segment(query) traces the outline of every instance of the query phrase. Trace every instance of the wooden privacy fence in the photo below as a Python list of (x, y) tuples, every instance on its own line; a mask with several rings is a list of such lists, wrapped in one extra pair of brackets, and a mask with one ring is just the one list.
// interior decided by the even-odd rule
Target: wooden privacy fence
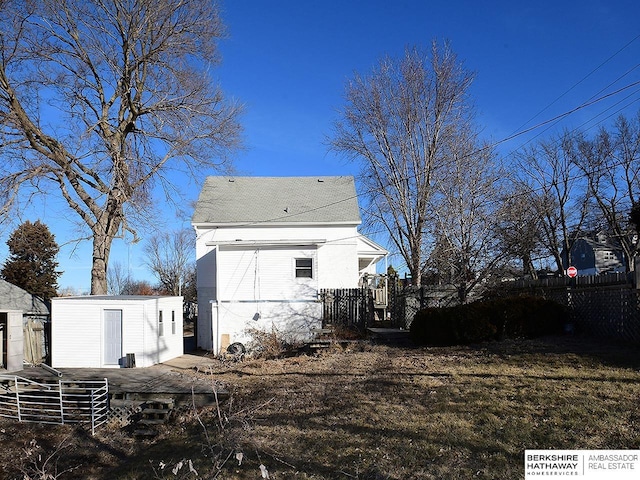
[(31, 364), (38, 365), (44, 361), (47, 357), (46, 327), (45, 326), (45, 322), (40, 319), (34, 319), (30, 318), (23, 324), (24, 344), (24, 360)]
[(375, 312), (373, 290), (366, 288), (353, 288), (349, 289), (320, 289), (320, 299), (323, 305), (323, 327), (328, 325), (339, 326), (355, 326), (361, 328), (366, 328), (373, 324)]
[(566, 277), (552, 278), (537, 280), (519, 280), (505, 285), (507, 291), (542, 296), (569, 307), (568, 328), (574, 329), (578, 332), (597, 337), (606, 337), (629, 342), (640, 343), (640, 297), (634, 272), (628, 273), (577, 277), (573, 279)]
[[(599, 337), (607, 337), (630, 342), (640, 343), (640, 292), (636, 275), (632, 273), (584, 276), (573, 279), (566, 277), (554, 277), (537, 280), (520, 280), (501, 283), (499, 294), (524, 294), (542, 296), (570, 307), (567, 324), (577, 332)], [(380, 312), (387, 314), (386, 323), (390, 326), (403, 329), (408, 329), (417, 311), (427, 307), (445, 307), (457, 304), (457, 292), (453, 287), (441, 286), (401, 287), (395, 282), (390, 282), (387, 303), (382, 311), (375, 296), (375, 289), (367, 288), (343, 289), (324, 289), (320, 291), (320, 300), (323, 305), (323, 326), (353, 326), (365, 329), (381, 319)]]
[(83, 423), (91, 426), (92, 435), (99, 426), (107, 422), (109, 410), (108, 399), (108, 383), (106, 378), (100, 381), (86, 381), (78, 382), (70, 380), (60, 380), (56, 383), (39, 383), (18, 376), (6, 375), (0, 375), (0, 417), (10, 418), (22, 422), (31, 422), (49, 424), (62, 424)]

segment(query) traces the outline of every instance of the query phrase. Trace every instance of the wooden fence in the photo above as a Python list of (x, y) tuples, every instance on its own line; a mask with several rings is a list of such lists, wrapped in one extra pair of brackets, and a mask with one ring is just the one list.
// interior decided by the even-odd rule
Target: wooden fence
[[(570, 315), (567, 321), (567, 328), (590, 336), (605, 337), (629, 342), (640, 343), (640, 292), (634, 272), (594, 276), (582, 276), (572, 279), (565, 277), (555, 277), (536, 280), (520, 280), (504, 282), (498, 290), (497, 294), (524, 294), (542, 296), (570, 307)], [(457, 293), (454, 287), (438, 286), (404, 287), (390, 281), (388, 293), (388, 304), (385, 310), (385, 325), (397, 328), (408, 329), (417, 311), (427, 307), (445, 307), (457, 303)], [(381, 319), (376, 309), (372, 290), (367, 288), (353, 289), (322, 289), (320, 295), (323, 306), (323, 325), (355, 326), (359, 328), (369, 327)]]
[(395, 328), (408, 329), (417, 311), (428, 306), (445, 306), (451, 303), (451, 297), (457, 298), (456, 289), (448, 287), (402, 287), (396, 282), (390, 282), (387, 289), (373, 289), (368, 287), (349, 289), (320, 289), (320, 300), (323, 305), (323, 326), (333, 325), (354, 326), (362, 329), (376, 325), (382, 325)]
[(509, 282), (505, 283), (506, 292), (541, 296), (570, 307), (570, 316), (567, 320), (567, 328), (590, 336), (613, 339), (636, 343), (640, 343), (640, 297), (635, 274), (633, 273), (614, 274), (595, 276), (583, 276), (572, 279), (565, 277)]
[(323, 305), (323, 328), (329, 325), (338, 326), (355, 326), (363, 329), (373, 324), (375, 312), (373, 291), (368, 288), (354, 288), (350, 289), (321, 289), (320, 294), (320, 299)]

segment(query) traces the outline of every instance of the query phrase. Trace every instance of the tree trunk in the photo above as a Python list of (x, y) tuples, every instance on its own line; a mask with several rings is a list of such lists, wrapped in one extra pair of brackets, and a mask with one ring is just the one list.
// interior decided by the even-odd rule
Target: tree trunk
[(112, 239), (113, 238), (105, 234), (100, 235), (94, 231), (93, 244), (93, 252), (91, 276), (91, 295), (106, 295), (108, 291), (107, 274), (108, 261), (111, 248)]
[(107, 273), (109, 257), (113, 240), (117, 234), (122, 224), (122, 205), (112, 199), (108, 201), (108, 207), (99, 218), (97, 222), (92, 225), (93, 241), (93, 249), (91, 279), (91, 295), (108, 295), (108, 288)]
[(536, 280), (538, 278), (536, 270), (532, 260), (531, 255), (527, 254), (525, 254), (522, 259), (523, 265), (524, 275), (528, 274), (530, 275), (532, 279)]

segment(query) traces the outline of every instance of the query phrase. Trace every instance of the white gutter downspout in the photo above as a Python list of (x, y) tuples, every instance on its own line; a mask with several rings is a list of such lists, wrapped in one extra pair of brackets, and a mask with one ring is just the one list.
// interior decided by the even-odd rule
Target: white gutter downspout
[[(211, 342), (214, 355), (219, 355), (219, 325), (218, 304), (217, 300), (210, 300), (210, 312), (212, 323), (211, 328), (212, 342)], [(215, 337), (214, 334), (213, 329), (214, 308), (215, 310)]]

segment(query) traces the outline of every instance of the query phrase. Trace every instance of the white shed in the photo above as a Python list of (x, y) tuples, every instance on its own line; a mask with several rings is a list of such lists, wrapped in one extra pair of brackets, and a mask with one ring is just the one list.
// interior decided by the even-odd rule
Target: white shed
[(164, 362), (183, 354), (183, 298), (176, 296), (82, 296), (52, 298), (51, 321), (52, 367), (57, 368), (115, 368), (131, 366), (131, 360), (135, 358), (135, 367), (145, 367)]

